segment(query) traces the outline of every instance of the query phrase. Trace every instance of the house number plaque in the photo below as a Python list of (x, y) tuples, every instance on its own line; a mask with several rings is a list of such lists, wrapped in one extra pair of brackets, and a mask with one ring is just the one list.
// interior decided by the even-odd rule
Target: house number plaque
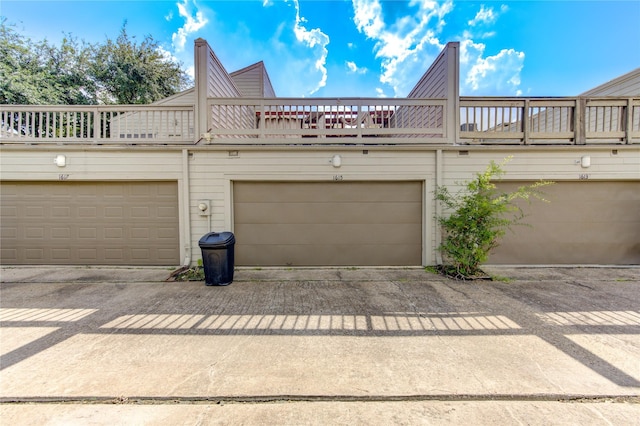
[(343, 176), (344, 175), (334, 175), (333, 178), (334, 181), (342, 181), (344, 179)]

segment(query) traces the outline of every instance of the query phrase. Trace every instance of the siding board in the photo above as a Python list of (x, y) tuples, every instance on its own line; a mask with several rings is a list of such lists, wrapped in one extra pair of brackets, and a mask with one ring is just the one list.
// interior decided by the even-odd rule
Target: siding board
[[(302, 181), (331, 181), (338, 175), (345, 181), (417, 180), (426, 182), (423, 207), (425, 264), (435, 264), (435, 233), (433, 193), (436, 173), (436, 147), (399, 149), (367, 147), (368, 154), (357, 148), (337, 147), (335, 152), (326, 148), (316, 150), (293, 147), (276, 149), (270, 148), (240, 148), (235, 156), (229, 156), (229, 152), (215, 147), (200, 147), (190, 148), (187, 162), (188, 176), (184, 177), (182, 149), (165, 148), (159, 149), (132, 147), (115, 149), (108, 147), (50, 147), (26, 146), (22, 148), (4, 147), (0, 160), (0, 178), (4, 181), (58, 181), (61, 174), (71, 181), (116, 180), (155, 181), (162, 180), (189, 181), (188, 189), (179, 183), (180, 191), (187, 191), (189, 205), (179, 207), (186, 216), (182, 220), (189, 220), (190, 234), (182, 237), (190, 242), (194, 262), (199, 256), (198, 239), (209, 230), (233, 230), (233, 197), (231, 186), (234, 181), (251, 180), (263, 180), (289, 182)], [(459, 155), (459, 149), (443, 148), (440, 181), (454, 190), (458, 188), (457, 183), (471, 178), (475, 172), (482, 171), (491, 160), (498, 162), (511, 155), (513, 159), (506, 167), (505, 180), (531, 181), (542, 178), (557, 181), (578, 181), (583, 174), (593, 181), (640, 181), (640, 147), (554, 147), (490, 147), (463, 147), (468, 155)], [(212, 216), (201, 216), (196, 204), (201, 199), (210, 200)], [(52, 160), (59, 152), (67, 155), (68, 165), (62, 169), (54, 165)], [(330, 160), (334, 153), (341, 154), (343, 165), (339, 168), (332, 167)], [(584, 169), (577, 163), (583, 155), (591, 156), (591, 167)], [(178, 201), (186, 202), (182, 194)]]
[(242, 69), (231, 73), (230, 75), (243, 96), (257, 98), (266, 97), (264, 98), (276, 97), (275, 91), (271, 84), (271, 82), (263, 62), (261, 61)]
[(630, 72), (585, 92), (579, 96), (640, 96), (640, 68), (637, 68)]

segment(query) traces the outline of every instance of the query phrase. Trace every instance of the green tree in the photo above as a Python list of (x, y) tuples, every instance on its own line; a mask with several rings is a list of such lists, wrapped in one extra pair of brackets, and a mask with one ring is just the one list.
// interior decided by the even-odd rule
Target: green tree
[(548, 181), (541, 181), (520, 187), (514, 192), (499, 192), (494, 182), (504, 174), (503, 166), (512, 158), (508, 157), (501, 165), (492, 161), (484, 172), (476, 174), (475, 178), (464, 183), (464, 188), (454, 195), (445, 187), (438, 187), (435, 192), (436, 200), (441, 202), (450, 214), (437, 219), (443, 230), (443, 241), (439, 248), (444, 258), (444, 272), (448, 275), (463, 279), (473, 277), (480, 272), (480, 265), (486, 261), (492, 249), (498, 246), (499, 240), (511, 226), (521, 224), (524, 217), (523, 210), (514, 202), (518, 199), (528, 200), (535, 198), (545, 201), (540, 191), (541, 187), (552, 184)]
[(93, 46), (84, 41), (80, 42), (69, 34), (63, 38), (59, 48), (43, 42), (39, 48), (44, 67), (50, 74), (59, 93), (60, 103), (76, 105), (97, 103), (96, 89), (97, 89), (95, 78), (91, 73), (91, 66), (93, 55)]
[(51, 74), (42, 64), (39, 54), (47, 42), (36, 45), (29, 39), (17, 33), (13, 27), (6, 25), (4, 19), (0, 25), (0, 104), (61, 104), (59, 91), (55, 80)]
[(127, 34), (125, 23), (116, 41), (107, 38), (104, 43), (92, 44), (81, 42), (67, 33), (58, 47), (44, 40), (37, 43), (15, 31), (14, 26), (6, 25), (6, 19), (0, 22), (0, 104), (114, 104), (141, 104), (154, 102), (185, 89), (191, 82), (181, 65), (163, 51), (152, 37), (148, 36), (139, 44)]
[(102, 102), (108, 104), (141, 104), (150, 103), (164, 98), (186, 88), (190, 81), (187, 75), (174, 60), (161, 50), (157, 42), (150, 36), (145, 37), (143, 41), (138, 44), (133, 37), (129, 37), (124, 24), (116, 40), (107, 39), (105, 43), (96, 47), (94, 61), (92, 67), (92, 72), (99, 87), (98, 99)]

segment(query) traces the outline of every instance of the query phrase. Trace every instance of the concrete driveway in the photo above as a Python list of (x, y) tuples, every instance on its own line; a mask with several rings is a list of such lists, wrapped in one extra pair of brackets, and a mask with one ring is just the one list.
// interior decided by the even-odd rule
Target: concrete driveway
[(207, 287), (201, 282), (164, 282), (170, 271), (162, 268), (2, 268), (0, 309), (0, 416), (6, 424), (309, 424), (640, 424), (640, 268), (486, 268), (486, 272), (509, 278), (505, 281), (458, 282), (417, 269), (243, 269), (236, 271), (234, 283), (226, 287)]

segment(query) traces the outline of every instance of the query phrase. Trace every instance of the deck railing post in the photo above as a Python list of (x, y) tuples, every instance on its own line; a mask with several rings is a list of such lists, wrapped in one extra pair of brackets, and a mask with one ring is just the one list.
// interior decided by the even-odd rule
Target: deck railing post
[(633, 115), (633, 98), (628, 98), (627, 101), (626, 109), (625, 132), (625, 144), (632, 144)]
[[(367, 121), (364, 117), (363, 105), (362, 100), (359, 99), (357, 102), (356, 124), (357, 126), (357, 138), (362, 138), (362, 128), (365, 122), (367, 122)], [(360, 117), (363, 117), (361, 123)], [(370, 114), (370, 111), (366, 113)]]
[(522, 116), (522, 122), (523, 140), (523, 144), (526, 145), (529, 143), (530, 123), (529, 124), (530, 108), (530, 102), (527, 98), (524, 102)]
[(259, 104), (259, 116), (258, 120), (259, 134), (259, 138), (264, 140), (265, 136), (266, 118), (264, 98), (261, 98)]
[(93, 124), (92, 129), (92, 133), (91, 138), (93, 143), (96, 144), (98, 143), (98, 139), (100, 131), (101, 123), (100, 124), (99, 113), (98, 108), (97, 107), (93, 109), (92, 114)]
[(586, 99), (583, 97), (579, 97), (576, 101), (574, 108), (574, 144), (581, 145), (586, 145), (586, 122), (585, 118), (586, 110)]

